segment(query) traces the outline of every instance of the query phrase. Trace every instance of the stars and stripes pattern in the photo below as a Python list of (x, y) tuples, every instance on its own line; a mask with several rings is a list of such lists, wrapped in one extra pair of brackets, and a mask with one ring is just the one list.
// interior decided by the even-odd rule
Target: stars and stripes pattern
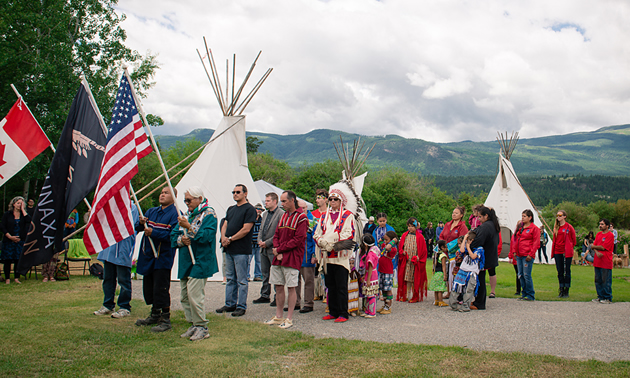
[(94, 199), (93, 206), (83, 239), (89, 252), (98, 252), (134, 234), (134, 226), (131, 213), (130, 190), (130, 181), (138, 171), (138, 160), (149, 154), (152, 150), (151, 146), (142, 126), (138, 110), (127, 77), (123, 73), (113, 110), (105, 153), (101, 168), (99, 180)]

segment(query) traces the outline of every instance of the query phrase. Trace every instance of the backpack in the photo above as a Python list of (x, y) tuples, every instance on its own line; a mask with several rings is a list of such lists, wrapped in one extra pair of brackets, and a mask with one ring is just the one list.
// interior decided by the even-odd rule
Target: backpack
[(92, 263), (89, 269), (90, 274), (93, 276), (97, 277), (102, 280), (103, 279), (104, 269), (102, 265), (98, 263)]
[(69, 280), (69, 268), (67, 263), (66, 262), (62, 262), (57, 265), (57, 268), (54, 276), (57, 281)]

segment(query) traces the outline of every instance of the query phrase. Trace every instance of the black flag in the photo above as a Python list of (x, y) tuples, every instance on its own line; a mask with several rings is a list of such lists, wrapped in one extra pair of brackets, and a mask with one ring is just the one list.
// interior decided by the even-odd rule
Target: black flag
[(97, 185), (107, 139), (104, 129), (101, 125), (96, 107), (90, 94), (87, 82), (84, 79), (73, 101), (51, 164), (35, 209), (18, 267), (19, 274), (25, 274), (33, 266), (48, 262), (56, 252), (62, 250), (64, 229), (65, 222), (70, 213)]

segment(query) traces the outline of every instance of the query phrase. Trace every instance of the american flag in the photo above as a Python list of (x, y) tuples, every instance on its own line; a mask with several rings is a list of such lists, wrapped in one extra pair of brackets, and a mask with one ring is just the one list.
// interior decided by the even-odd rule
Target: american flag
[(83, 238), (86, 247), (90, 253), (98, 252), (134, 234), (134, 227), (131, 214), (130, 191), (130, 180), (138, 171), (138, 160), (149, 154), (152, 149), (143, 128), (130, 85), (125, 74), (123, 73), (113, 110), (104, 157), (102, 162), (99, 180), (94, 199), (91, 213)]

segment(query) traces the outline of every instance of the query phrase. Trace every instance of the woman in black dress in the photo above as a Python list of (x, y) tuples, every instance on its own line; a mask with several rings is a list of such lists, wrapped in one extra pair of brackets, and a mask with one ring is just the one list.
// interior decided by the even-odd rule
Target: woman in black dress
[(485, 270), (480, 271), (478, 275), (479, 288), (475, 300), (471, 306), (471, 309), (486, 310), (486, 287), (485, 280), (486, 270), (494, 270), (498, 265), (498, 256), (497, 251), (499, 240), (500, 225), (494, 209), (483, 206), (479, 210), (481, 225), (474, 230), (477, 234), (471, 245), (472, 249), (483, 246), (485, 254)]
[(14, 264), (14, 281), (19, 284), (19, 274), (17, 270), (17, 265), (22, 252), (23, 246), (31, 219), (26, 210), (25, 202), (23, 197), (18, 196), (12, 199), (9, 206), (9, 210), (4, 214), (0, 223), (0, 228), (3, 234), (2, 250), (0, 254), (0, 260), (4, 265), (5, 284), (10, 284), (10, 277), (11, 265)]

